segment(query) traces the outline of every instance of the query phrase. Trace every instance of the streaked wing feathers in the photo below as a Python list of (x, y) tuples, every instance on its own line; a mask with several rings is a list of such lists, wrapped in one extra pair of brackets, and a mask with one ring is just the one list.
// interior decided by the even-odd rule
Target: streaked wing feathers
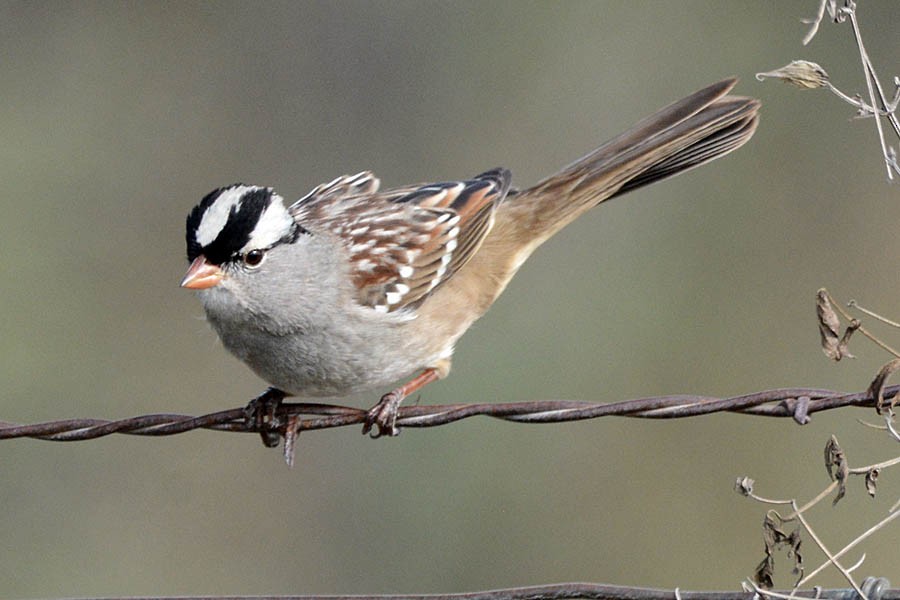
[(350, 256), (352, 275), (360, 303), (381, 312), (391, 312), (416, 306), (467, 263), (492, 227), (494, 211), (509, 190), (510, 173), (504, 169), (494, 169), (470, 180), (412, 186), (376, 193), (378, 180), (370, 173), (341, 178), (317, 188), (290, 207), (297, 222), (313, 231), (325, 228), (344, 242)]
[(344, 198), (366, 194), (373, 194), (378, 191), (381, 182), (372, 172), (364, 171), (353, 175), (344, 175), (336, 178), (330, 182), (321, 184), (313, 189), (309, 193), (292, 204), (288, 209), (293, 213), (301, 208), (308, 208), (316, 204), (340, 200)]

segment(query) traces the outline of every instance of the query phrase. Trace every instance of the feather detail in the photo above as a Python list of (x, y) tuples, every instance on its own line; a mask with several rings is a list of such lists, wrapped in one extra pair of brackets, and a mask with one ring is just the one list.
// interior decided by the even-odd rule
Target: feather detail
[(468, 180), (410, 186), (377, 193), (378, 180), (369, 172), (343, 177), (319, 186), (291, 206), (289, 210), (297, 223), (312, 231), (325, 229), (344, 242), (351, 262), (351, 276), (360, 304), (385, 313), (415, 307), (448, 280), (473, 256), (492, 227), (494, 212), (509, 191), (510, 173), (504, 169), (495, 169)]

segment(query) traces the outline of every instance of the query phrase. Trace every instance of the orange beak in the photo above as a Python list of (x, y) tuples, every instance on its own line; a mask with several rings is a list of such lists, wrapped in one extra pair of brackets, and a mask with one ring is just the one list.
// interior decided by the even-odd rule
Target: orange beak
[(223, 272), (219, 267), (208, 262), (204, 256), (200, 254), (191, 264), (185, 276), (181, 282), (181, 287), (192, 289), (205, 289), (213, 287), (219, 283), (223, 276)]

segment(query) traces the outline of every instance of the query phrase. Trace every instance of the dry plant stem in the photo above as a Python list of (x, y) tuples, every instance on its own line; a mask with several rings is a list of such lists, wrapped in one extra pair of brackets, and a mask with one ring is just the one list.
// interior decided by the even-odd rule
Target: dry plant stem
[(748, 494), (748, 497), (765, 504), (780, 505), (791, 505), (796, 510), (782, 519), (786, 522), (797, 518), (798, 514), (807, 511), (827, 496), (838, 486), (838, 482), (834, 481), (824, 489), (814, 498), (798, 509), (796, 507), (795, 500), (782, 500), (770, 499), (759, 496), (752, 492)]
[(887, 427), (870, 423), (862, 419), (857, 418), (856, 421), (859, 425), (880, 431), (884, 431), (887, 430)]
[[(887, 352), (900, 359), (900, 353), (882, 341), (860, 324), (858, 331), (864, 335), (874, 343)], [(843, 308), (840, 304), (836, 302), (829, 292), (826, 292), (831, 303), (835, 310), (839, 312), (844, 319), (850, 322), (854, 320)]]
[(891, 459), (864, 467), (852, 468), (848, 471), (851, 475), (863, 475), (873, 469), (881, 469), (900, 464), (900, 456)]
[(900, 328), (900, 324), (885, 317), (858, 304), (857, 300), (850, 300), (847, 304), (848, 307), (859, 311), (886, 324), (896, 328)]
[[(780, 505), (788, 505), (792, 504), (793, 500), (782, 500), (770, 499), (762, 497), (752, 492), (750, 492), (746, 495), (752, 499), (765, 504)], [(785, 519), (785, 520), (789, 520), (789, 517)], [(807, 509), (805, 506), (803, 510)]]
[[(785, 520), (790, 520), (807, 511), (831, 494), (836, 488), (839, 485), (837, 481), (833, 481), (812, 499), (807, 502), (795, 512), (784, 517)], [(900, 456), (878, 463), (862, 467), (852, 468), (848, 471), (850, 475), (864, 475), (873, 469), (884, 469), (895, 465), (900, 464)], [(777, 505), (795, 504), (795, 500), (780, 500), (768, 499), (751, 493), (747, 496), (762, 503)]]
[(803, 526), (807, 533), (813, 540), (829, 560), (829, 562), (835, 566), (859, 595), (862, 600), (869, 600), (846, 568), (842, 566), (823, 543), (798, 509), (795, 502), (791, 500), (791, 505), (794, 509), (797, 518)]
[[(900, 511), (896, 511), (891, 513), (845, 546), (833, 556), (836, 560), (852, 549), (871, 535), (885, 526), (894, 519), (900, 516)], [(821, 565), (807, 575), (797, 583), (796, 587), (799, 588), (806, 584), (815, 576), (827, 567), (831, 561), (826, 561)], [(848, 569), (852, 571), (855, 567)]]
[[(838, 485), (838, 481), (834, 481), (824, 489), (814, 498), (809, 501), (798, 510), (798, 512), (792, 513), (784, 518), (788, 520), (792, 519), (798, 516), (798, 514), (805, 512), (817, 504), (833, 492)], [(794, 501), (792, 500), (785, 503), (788, 503), (794, 505)]]
[[(782, 600), (810, 600), (810, 598), (817, 600), (828, 597), (828, 592), (817, 586), (813, 588), (813, 596), (808, 596), (809, 592), (801, 592), (795, 589), (789, 593), (783, 593), (761, 588), (758, 584), (749, 579), (742, 582), (742, 587), (746, 590), (751, 590), (756, 594), (752, 600), (766, 600), (769, 598), (776, 598)], [(854, 591), (853, 598), (847, 600), (859, 600)]]
[(815, 18), (811, 19), (804, 19), (803, 22), (811, 25), (810, 29), (802, 41), (803, 45), (807, 45), (817, 33), (819, 26), (824, 16), (828, 0), (820, 0), (818, 12)]
[[(860, 32), (855, 12), (855, 3), (843, 9), (849, 17), (859, 51), (870, 100), (873, 110), (877, 108), (875, 90), (873, 86), (873, 79), (877, 83), (877, 77), (873, 66), (865, 49)], [(891, 156), (886, 143), (881, 119), (877, 117), (877, 111), (875, 121), (884, 160), (886, 161), (886, 168), (889, 180), (893, 180)], [(887, 102), (883, 95), (880, 84), (878, 84), (879, 94), (881, 101), (881, 105), (885, 110), (887, 107)]]
[[(861, 564), (865, 557), (861, 558), (855, 566), (845, 569), (837, 560), (860, 543), (895, 519), (900, 515), (896, 505), (890, 509), (889, 515), (871, 527), (836, 553), (832, 555), (817, 536), (803, 516), (803, 514), (833, 492), (835, 488), (839, 485), (839, 481), (834, 481), (816, 496), (801, 507), (797, 508), (796, 499), (786, 500), (767, 499), (750, 491), (747, 496), (762, 503), (773, 505), (789, 505), (795, 510), (781, 520), (785, 521), (799, 520), (804, 528), (829, 559), (797, 582), (793, 592), (805, 585), (829, 565), (833, 564), (847, 579), (861, 597), (865, 597), (852, 578), (851, 573)], [(851, 468), (848, 472), (852, 475), (863, 475), (874, 469), (881, 469), (900, 464), (900, 456), (881, 462), (863, 467)], [(779, 597), (783, 597), (776, 594), (765, 593)]]
[(888, 110), (880, 110), (863, 101), (857, 97), (852, 97), (845, 93), (835, 86), (829, 80), (824, 83), (825, 88), (833, 93), (845, 102), (855, 107), (862, 113), (859, 117), (888, 116), (891, 114)]
[(845, 0), (842, 8), (836, 9), (836, 0), (820, 0), (819, 7), (816, 16), (811, 19), (803, 19), (804, 23), (810, 24), (810, 28), (802, 42), (806, 46), (816, 34), (827, 9), (836, 22), (841, 22), (844, 16), (849, 18), (859, 53), (867, 86), (870, 105), (842, 92), (827, 81), (824, 86), (843, 100), (856, 107), (862, 112), (875, 116), (876, 127), (889, 180), (893, 180), (893, 172), (900, 174), (900, 166), (892, 149), (887, 145), (880, 117), (885, 116), (896, 134), (900, 139), (900, 123), (895, 112), (900, 94), (900, 84), (895, 77), (897, 89), (893, 100), (888, 101), (873, 64), (864, 46), (856, 14), (856, 3), (852, 0)]
[[(854, 564), (847, 568), (848, 572), (852, 573), (856, 571), (865, 562), (867, 554), (863, 553), (858, 561)], [(840, 552), (836, 555), (836, 556), (840, 556)]]
[[(896, 89), (894, 97), (890, 102), (888, 102), (882, 86), (875, 72), (874, 67), (869, 60), (868, 66), (872, 81), (878, 94), (878, 97), (881, 102), (881, 109), (876, 112), (887, 118), (897, 136), (900, 137), (900, 124), (895, 113), (900, 96), (900, 88)], [(900, 87), (900, 83), (895, 77), (895, 85)], [(855, 15), (852, 22), (855, 23)]]
[[(900, 433), (895, 428), (893, 424), (893, 414), (889, 411), (885, 416), (886, 427), (890, 434), (896, 441), (900, 442)], [(900, 458), (897, 459), (900, 460)]]

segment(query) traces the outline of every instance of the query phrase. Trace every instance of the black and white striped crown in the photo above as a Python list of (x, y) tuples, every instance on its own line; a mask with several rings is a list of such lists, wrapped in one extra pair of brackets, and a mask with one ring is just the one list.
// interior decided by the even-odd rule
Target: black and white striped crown
[(191, 211), (187, 218), (186, 227), (187, 259), (191, 261), (203, 254), (211, 264), (220, 265), (251, 250), (272, 248), (276, 244), (295, 240), (300, 229), (284, 205), (283, 199), (270, 188), (237, 184), (211, 191)]

